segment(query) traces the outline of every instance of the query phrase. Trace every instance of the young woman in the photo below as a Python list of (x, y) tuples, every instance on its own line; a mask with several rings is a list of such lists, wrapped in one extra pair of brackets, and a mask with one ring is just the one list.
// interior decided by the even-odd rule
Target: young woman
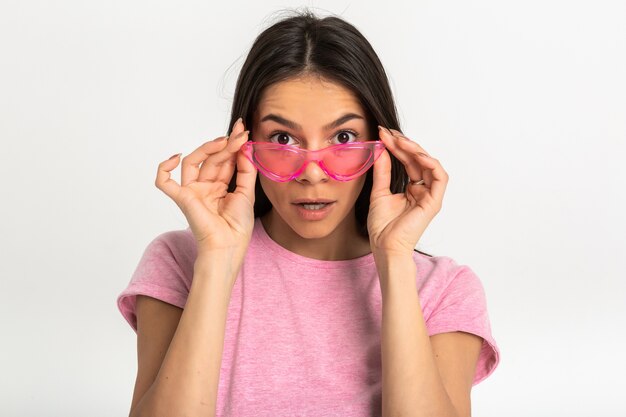
[(355, 27), (336, 17), (319, 18), (307, 11), (281, 20), (258, 35), (240, 72), (233, 104), (230, 134), (205, 143), (182, 159), (180, 185), (169, 174), (180, 163), (180, 153), (159, 164), (156, 185), (180, 207), (189, 224), (189, 229), (162, 233), (149, 244), (127, 288), (118, 297), (118, 307), (138, 336), (138, 369), (130, 416), (470, 416), (470, 388), (491, 374), (499, 362), (499, 352), (491, 333), (483, 286), (474, 271), (445, 256), (434, 257), (414, 250), (426, 227), (441, 208), (448, 177), (440, 162), (401, 132), (386, 74), (370, 44)]

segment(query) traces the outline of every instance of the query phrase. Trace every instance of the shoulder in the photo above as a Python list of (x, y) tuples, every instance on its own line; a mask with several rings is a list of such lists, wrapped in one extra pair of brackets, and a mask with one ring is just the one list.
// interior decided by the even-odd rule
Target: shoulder
[(165, 231), (159, 234), (149, 243), (169, 247), (175, 250), (177, 249), (182, 250), (197, 250), (194, 236), (189, 227), (185, 229)]
[[(491, 374), (498, 365), (500, 356), (499, 349), (492, 334), (488, 310), (486, 293), (480, 278), (471, 267), (448, 256), (428, 256), (415, 252), (414, 257), (417, 267), (417, 274), (418, 292), (427, 329), (429, 336), (446, 333), (462, 332), (481, 337), (483, 341), (472, 384), (475, 385)], [(456, 336), (444, 336), (444, 338), (454, 337), (459, 338), (463, 337), (469, 341), (468, 335)]]
[(170, 280), (174, 278), (190, 281), (193, 274), (193, 269), (195, 261), (197, 257), (197, 247), (195, 239), (190, 229), (164, 231), (151, 240), (145, 249), (140, 261), (134, 274), (134, 279), (139, 280), (147, 279), (152, 281), (158, 279), (165, 279)]
[(450, 256), (427, 256), (415, 253), (414, 258), (417, 268), (416, 283), (425, 318), (427, 320), (435, 313), (451, 309), (470, 310), (486, 310), (486, 296), (482, 281), (470, 266), (459, 262)]
[(189, 228), (186, 229), (166, 231), (158, 235), (151, 241), (146, 249), (147, 252), (159, 252), (164, 255), (176, 259), (179, 263), (194, 262), (197, 255), (197, 245), (193, 234)]
[(150, 241), (136, 267), (126, 288), (118, 295), (117, 302), (119, 310), (133, 328), (137, 330), (136, 303), (138, 295), (143, 295), (183, 308), (190, 288), (193, 274), (193, 268), (197, 251), (194, 238), (190, 230), (173, 230), (159, 234)]
[(417, 269), (418, 287), (426, 285), (446, 288), (453, 280), (460, 279), (469, 277), (473, 279), (478, 280), (477, 276), (470, 266), (457, 262), (454, 258), (447, 256), (435, 256), (427, 255), (421, 252), (414, 251), (413, 256)]

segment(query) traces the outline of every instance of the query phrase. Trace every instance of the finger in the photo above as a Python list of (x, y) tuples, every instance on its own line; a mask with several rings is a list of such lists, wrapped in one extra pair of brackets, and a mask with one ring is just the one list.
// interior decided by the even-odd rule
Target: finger
[(421, 153), (429, 157), (433, 157), (429, 153), (424, 150), (418, 143), (412, 140), (400, 132), (394, 129), (389, 129), (397, 139), (398, 138), (397, 142), (399, 146), (403, 149), (416, 160), (419, 161), (419, 158), (416, 158), (416, 154)]
[(403, 138), (398, 141), (398, 145), (401, 149), (405, 150), (408, 156), (409, 160), (409, 164), (413, 167), (412, 172), (407, 171), (411, 180), (418, 181), (423, 178), (429, 187), (432, 179), (432, 177), (428, 173), (423, 164), (423, 161), (420, 155), (428, 156), (426, 154), (419, 151), (415, 143), (408, 139)]
[[(431, 194), (441, 207), (446, 187), (449, 180), (449, 177), (447, 173), (443, 168), (437, 159), (419, 153), (418, 156), (424, 169), (424, 176), (428, 175), (428, 181), (425, 177), (425, 181), (429, 186)], [(415, 185), (415, 187), (421, 187), (421, 185)]]
[(371, 201), (377, 198), (386, 196), (391, 194), (390, 188), (391, 178), (391, 159), (387, 150), (385, 148), (379, 158), (374, 162), (373, 181), (370, 199)]
[(203, 163), (198, 176), (197, 181), (215, 181), (218, 177), (222, 177), (221, 173), (225, 160), (234, 167), (235, 161), (235, 157), (238, 147), (236, 147), (231, 143), (233, 139), (242, 134), (244, 126), (240, 117), (235, 123), (229, 136), (226, 137), (229, 144), (219, 152), (207, 158)]
[(230, 139), (227, 152), (227, 157), (221, 163), (216, 180), (229, 184), (237, 164), (237, 159), (240, 148), (248, 141), (249, 135), (249, 131), (244, 131), (239, 135)]
[(230, 134), (230, 138), (237, 135), (245, 130), (245, 125), (244, 127), (243, 119), (240, 117), (234, 124), (232, 130)]
[(236, 188), (233, 193), (241, 193), (250, 201), (251, 205), (254, 205), (255, 199), (255, 188), (257, 173), (257, 169), (246, 157), (242, 151), (238, 151), (236, 158), (237, 170)]
[(183, 158), (181, 168), (181, 185), (186, 186), (191, 183), (197, 181), (200, 169), (200, 164), (206, 160), (209, 156), (218, 152), (227, 144), (225, 137), (220, 137), (212, 141), (206, 142), (200, 146), (190, 154)]
[(401, 149), (400, 148), (397, 143), (397, 139), (383, 128), (379, 126), (379, 136), (380, 140), (384, 143), (387, 150), (401, 162), (403, 158), (405, 158), (408, 156), (405, 150)]
[(418, 143), (412, 140), (405, 135), (401, 132), (397, 130), (393, 129), (390, 129), (391, 133), (395, 136), (399, 138), (402, 138), (406, 139), (411, 143), (415, 144), (418, 151), (419, 152), (426, 154), (427, 156), (431, 155), (423, 149)]
[[(420, 145), (410, 139), (400, 132), (394, 129), (390, 129), (396, 139), (396, 142), (400, 148), (406, 151), (417, 164), (413, 163), (405, 164), (408, 173), (411, 180), (419, 181), (419, 179), (424, 179), (424, 184), (430, 189), (432, 197), (441, 205), (448, 181), (448, 175), (440, 164), (438, 160), (429, 155)], [(423, 185), (410, 185), (416, 187), (423, 187)], [(420, 166), (421, 170), (415, 169), (416, 166)], [(410, 165), (413, 169), (409, 169)]]
[(172, 179), (170, 172), (177, 167), (181, 154), (178, 154), (171, 157), (167, 160), (160, 163), (157, 170), (157, 175), (155, 181), (155, 186), (162, 191), (176, 202), (181, 186)]
[(431, 187), (433, 180), (433, 174), (432, 170), (426, 169), (422, 171), (422, 177), (424, 180), (424, 182), (427, 186), (429, 188)]
[(197, 181), (218, 181), (226, 175), (230, 165), (233, 170), (236, 162), (236, 154), (241, 146), (247, 139), (248, 131), (243, 131), (236, 136), (232, 136), (227, 141), (226, 146), (218, 152), (208, 157), (202, 164)]
[(408, 140), (393, 135), (384, 129), (379, 129), (380, 138), (396, 157), (404, 166), (410, 179), (417, 180), (422, 179), (422, 168), (416, 160), (415, 157), (410, 148), (408, 148), (401, 143)]

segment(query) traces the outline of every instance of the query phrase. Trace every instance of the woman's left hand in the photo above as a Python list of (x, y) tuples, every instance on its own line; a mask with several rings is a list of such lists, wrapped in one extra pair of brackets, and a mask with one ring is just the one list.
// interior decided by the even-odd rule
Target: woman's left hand
[[(374, 164), (373, 182), (368, 219), (368, 230), (371, 249), (374, 254), (411, 256), (417, 243), (430, 222), (441, 209), (443, 197), (448, 181), (448, 175), (437, 159), (430, 157), (424, 149), (398, 131), (383, 128), (378, 131), (386, 149)], [(423, 179), (423, 184), (408, 184), (404, 193), (392, 194), (390, 189), (391, 175), (391, 159), (387, 151), (392, 152), (399, 161), (403, 163), (411, 181), (417, 182)]]

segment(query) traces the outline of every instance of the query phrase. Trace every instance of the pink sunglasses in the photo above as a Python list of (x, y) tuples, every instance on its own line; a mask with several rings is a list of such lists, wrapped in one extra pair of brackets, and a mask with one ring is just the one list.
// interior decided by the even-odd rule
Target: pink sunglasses
[(273, 181), (282, 182), (290, 181), (300, 175), (311, 161), (316, 162), (324, 172), (332, 178), (339, 181), (349, 181), (365, 173), (374, 163), (382, 153), (385, 147), (384, 143), (380, 141), (354, 142), (343, 144), (333, 145), (319, 150), (311, 151), (294, 146), (265, 142), (259, 142), (247, 141), (241, 148), (242, 152), (257, 168), (260, 172)]

